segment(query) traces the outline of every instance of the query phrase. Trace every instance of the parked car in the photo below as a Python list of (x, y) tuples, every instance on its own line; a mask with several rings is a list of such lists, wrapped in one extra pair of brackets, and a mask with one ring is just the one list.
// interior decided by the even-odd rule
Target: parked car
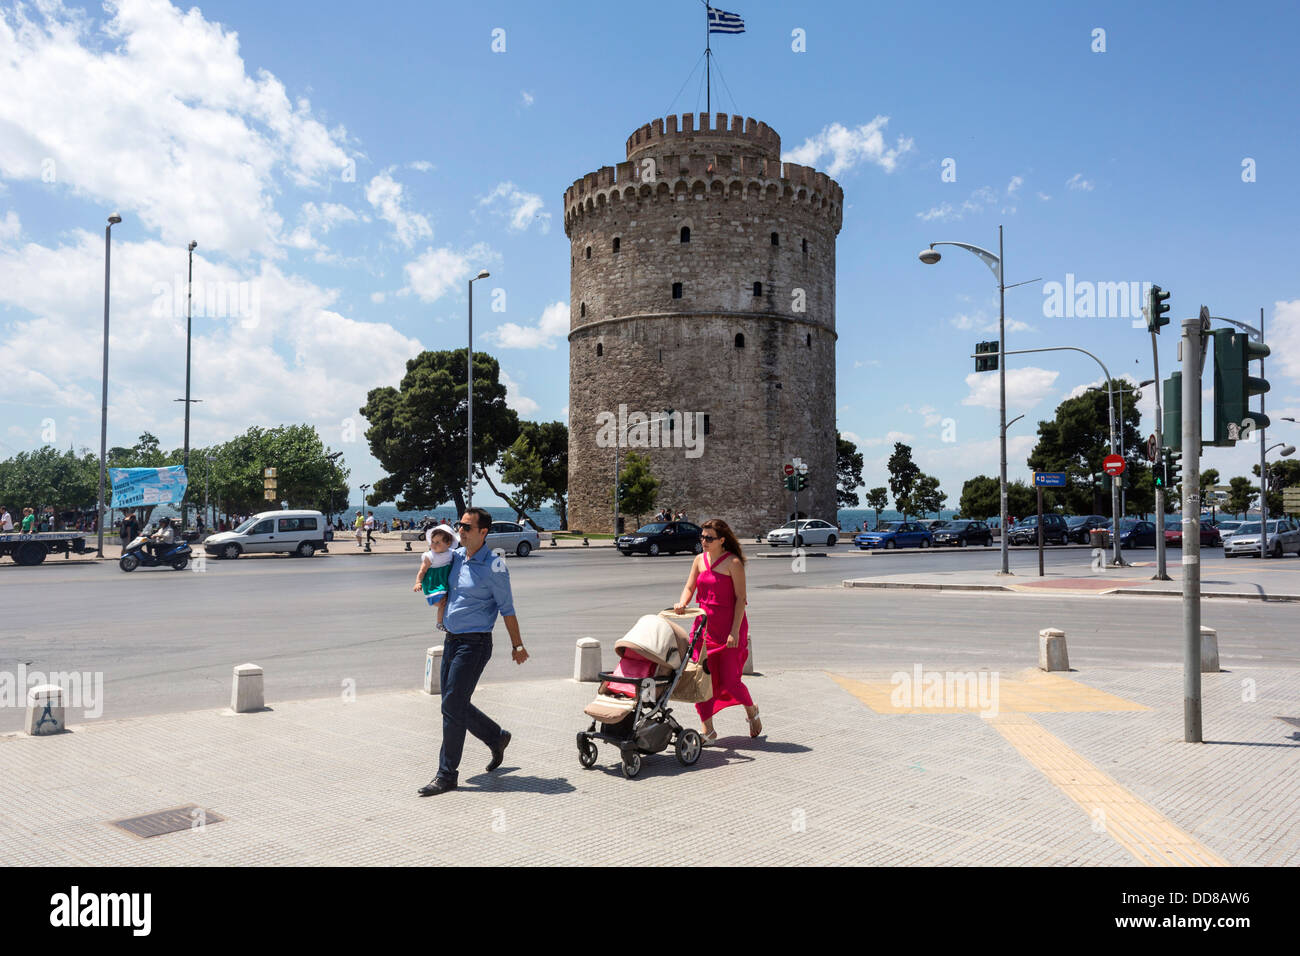
[[(1219, 547), (1223, 545), (1223, 539), (1218, 529), (1212, 524), (1201, 524), (1200, 529), (1200, 539), (1202, 547)], [(1181, 526), (1166, 527), (1165, 534), (1166, 547), (1176, 547), (1181, 548), (1183, 536)]]
[[(1153, 522), (1131, 518), (1121, 519), (1119, 539), (1121, 548), (1150, 547), (1154, 548), (1156, 544), (1156, 530)], [(1113, 525), (1108, 525), (1106, 530), (1113, 532)]]
[(917, 522), (932, 532), (949, 524), (949, 521), (944, 519), (937, 519), (929, 520), (923, 519)]
[(912, 521), (883, 522), (872, 531), (858, 534), (854, 539), (854, 544), (860, 549), (883, 549), (890, 550), (898, 548), (910, 547), (929, 548), (933, 540), (932, 533), (920, 523)]
[(1086, 515), (1067, 518), (1068, 538), (1075, 543), (1086, 544), (1090, 543), (1090, 532), (1096, 528), (1109, 529), (1111, 519), (1100, 515)]
[[(1279, 558), (1289, 552), (1300, 554), (1300, 525), (1290, 519), (1268, 520), (1267, 556)], [(1261, 523), (1257, 521), (1243, 523), (1224, 543), (1225, 559), (1241, 555), (1259, 556), (1260, 550)]]
[(208, 554), (227, 559), (237, 558), (242, 554), (282, 552), (303, 557), (311, 557), (317, 550), (326, 551), (325, 531), (326, 523), (322, 512), (303, 510), (277, 510), (260, 513), (251, 517), (233, 530), (210, 535), (204, 541), (204, 549)]
[(521, 557), (527, 557), (530, 552), (540, 546), (540, 536), (536, 531), (515, 522), (493, 522), (486, 540), (486, 546), (493, 551), (499, 548), (507, 552), (512, 552)]
[[(1038, 525), (1037, 514), (1022, 519), (1009, 531), (1008, 540), (1009, 545), (1037, 545)], [(1068, 543), (1068, 525), (1063, 517), (1054, 513), (1043, 514), (1044, 544), (1056, 543), (1063, 544)]]
[(1226, 540), (1231, 535), (1235, 533), (1246, 522), (1242, 520), (1229, 520), (1225, 521), (1219, 521), (1214, 525), (1219, 531), (1222, 538)]
[(654, 556), (664, 553), (674, 554), (682, 550), (698, 554), (703, 550), (701, 538), (702, 529), (693, 523), (682, 521), (654, 522), (643, 526), (633, 533), (616, 537), (616, 545), (619, 551), (626, 556), (636, 553), (643, 553)]
[(970, 544), (979, 544), (990, 547), (993, 542), (992, 532), (984, 522), (970, 519), (953, 519), (937, 529), (932, 529), (932, 537), (935, 547), (946, 546), (964, 547)]
[(800, 519), (796, 530), (796, 522), (792, 520), (766, 534), (765, 539), (770, 546), (789, 545), (800, 547), (805, 545), (834, 546), (841, 533), (839, 528), (823, 520), (817, 519)]

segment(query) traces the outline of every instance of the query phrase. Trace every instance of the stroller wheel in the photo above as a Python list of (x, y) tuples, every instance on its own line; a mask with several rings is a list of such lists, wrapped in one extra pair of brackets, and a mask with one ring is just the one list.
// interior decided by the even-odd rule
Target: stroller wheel
[(585, 768), (590, 768), (595, 764), (597, 757), (597, 748), (594, 743), (580, 736), (579, 741), (579, 760), (581, 765)]
[(642, 759), (640, 753), (634, 749), (627, 749), (622, 752), (622, 771), (626, 779), (635, 778), (640, 772), (642, 765)]
[(684, 766), (690, 766), (698, 761), (702, 748), (702, 741), (698, 732), (693, 729), (686, 729), (679, 733), (676, 744), (676, 753), (680, 763)]

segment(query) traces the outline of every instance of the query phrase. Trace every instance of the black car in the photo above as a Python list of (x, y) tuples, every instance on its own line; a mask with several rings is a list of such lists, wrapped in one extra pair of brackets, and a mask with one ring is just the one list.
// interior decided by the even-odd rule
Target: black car
[[(1036, 545), (1038, 532), (1037, 515), (1031, 515), (1018, 522), (1008, 533), (1008, 545)], [(1068, 542), (1068, 525), (1061, 515), (1053, 513), (1043, 514), (1043, 539), (1045, 544), (1057, 543), (1063, 545)]]
[(1109, 530), (1111, 518), (1099, 515), (1088, 515), (1086, 516), (1074, 516), (1068, 519), (1068, 536), (1071, 541), (1082, 544), (1089, 544), (1091, 539), (1090, 532), (1094, 529)]
[(934, 547), (950, 546), (963, 547), (972, 544), (991, 546), (993, 542), (992, 530), (982, 521), (966, 519), (955, 519), (945, 522), (943, 526), (932, 530)]
[(654, 556), (664, 553), (675, 553), (683, 551), (699, 554), (703, 549), (701, 538), (702, 530), (699, 526), (685, 521), (655, 522), (643, 526), (633, 533), (616, 537), (616, 545), (619, 551), (626, 556), (639, 552)]

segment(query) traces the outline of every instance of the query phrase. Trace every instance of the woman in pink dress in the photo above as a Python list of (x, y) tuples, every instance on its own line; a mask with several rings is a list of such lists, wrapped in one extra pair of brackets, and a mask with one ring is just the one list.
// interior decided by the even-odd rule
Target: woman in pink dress
[(745, 609), (747, 598), (744, 559), (739, 542), (724, 520), (710, 519), (702, 524), (704, 552), (696, 557), (675, 611), (683, 614), (692, 596), (698, 591), (698, 604), (707, 613), (706, 646), (714, 697), (695, 706), (703, 724), (702, 735), (706, 743), (717, 742), (712, 720), (719, 710), (738, 704), (745, 706), (751, 738), (763, 732), (759, 712), (741, 678), (743, 665), (748, 655), (748, 627)]

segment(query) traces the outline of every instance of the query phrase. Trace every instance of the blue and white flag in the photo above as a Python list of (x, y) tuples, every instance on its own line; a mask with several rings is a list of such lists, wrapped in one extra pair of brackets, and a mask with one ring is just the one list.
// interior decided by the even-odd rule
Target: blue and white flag
[(746, 32), (744, 22), (740, 16), (708, 6), (708, 33), (735, 34)]
[(184, 466), (170, 466), (159, 468), (113, 468), (108, 470), (112, 489), (112, 507), (116, 509), (182, 502), (187, 486), (187, 476)]

